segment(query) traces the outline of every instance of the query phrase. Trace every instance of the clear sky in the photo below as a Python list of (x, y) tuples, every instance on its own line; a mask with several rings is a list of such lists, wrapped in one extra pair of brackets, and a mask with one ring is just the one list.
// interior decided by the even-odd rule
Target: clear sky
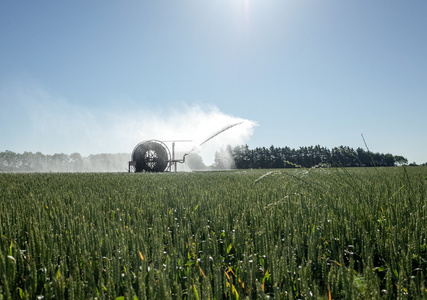
[[(159, 128), (189, 128), (174, 123), (197, 120), (193, 125), (198, 131), (213, 132), (237, 120), (249, 120), (258, 124), (237, 141), (246, 143), (252, 148), (259, 146), (299, 147), (318, 144), (330, 148), (341, 145), (364, 148), (363, 135), (371, 151), (405, 156), (410, 162), (427, 163), (427, 1), (423, 0), (321, 0), (164, 0), (22, 1), (2, 0), (0, 7), (0, 151), (58, 153), (84, 152), (81, 154), (131, 152), (136, 143), (159, 132)], [(183, 139), (190, 130), (178, 136)]]

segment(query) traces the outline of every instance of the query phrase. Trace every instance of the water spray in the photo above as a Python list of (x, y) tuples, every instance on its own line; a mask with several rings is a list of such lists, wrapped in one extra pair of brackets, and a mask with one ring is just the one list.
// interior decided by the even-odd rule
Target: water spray
[(244, 122), (242, 121), (243, 122), (239, 122), (228, 126), (219, 131), (201, 143), (199, 146), (201, 146), (218, 135), (229, 129), (231, 129), (231, 128), (241, 124)]

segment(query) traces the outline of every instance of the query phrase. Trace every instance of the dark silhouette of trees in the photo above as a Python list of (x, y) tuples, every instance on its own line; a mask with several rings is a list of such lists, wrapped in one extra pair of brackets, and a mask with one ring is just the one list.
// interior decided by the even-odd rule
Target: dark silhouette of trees
[(394, 156), (395, 162), (398, 165), (404, 165), (408, 164), (408, 160), (405, 157), (401, 156)]
[[(380, 167), (406, 165), (408, 160), (402, 156), (394, 156), (391, 154), (373, 153), (360, 148), (354, 149), (347, 146), (343, 146), (335, 147), (330, 150), (319, 145), (306, 147), (301, 147), (298, 149), (292, 149), (288, 147), (258, 147), (254, 149), (249, 149), (248, 145), (240, 145), (233, 148), (227, 146), (228, 151), (226, 151), (227, 155), (225, 155), (224, 149), (216, 153), (215, 160), (215, 165), (218, 169), (230, 165), (230, 154), (234, 163), (234, 167), (238, 169), (245, 169), (252, 168), (256, 169), (281, 168), (292, 168), (299, 167), (310, 168), (315, 166), (336, 167)], [(226, 157), (226, 161), (221, 160)]]

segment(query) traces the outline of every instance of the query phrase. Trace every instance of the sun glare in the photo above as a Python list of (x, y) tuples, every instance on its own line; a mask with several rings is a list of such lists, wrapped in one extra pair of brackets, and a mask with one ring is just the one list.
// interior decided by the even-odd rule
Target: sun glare
[(248, 18), (249, 14), (249, 10), (250, 2), (249, 0), (243, 0), (244, 2), (244, 8), (245, 18)]

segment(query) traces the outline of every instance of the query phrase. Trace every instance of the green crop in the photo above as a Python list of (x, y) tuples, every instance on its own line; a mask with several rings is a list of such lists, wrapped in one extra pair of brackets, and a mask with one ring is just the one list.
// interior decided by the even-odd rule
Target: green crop
[(276, 299), (421, 299), (427, 298), (427, 169), (422, 167), (400, 168), (368, 169), (302, 169), (263, 171), (139, 174), (0, 174), (0, 299), (261, 299), (269, 297)]

